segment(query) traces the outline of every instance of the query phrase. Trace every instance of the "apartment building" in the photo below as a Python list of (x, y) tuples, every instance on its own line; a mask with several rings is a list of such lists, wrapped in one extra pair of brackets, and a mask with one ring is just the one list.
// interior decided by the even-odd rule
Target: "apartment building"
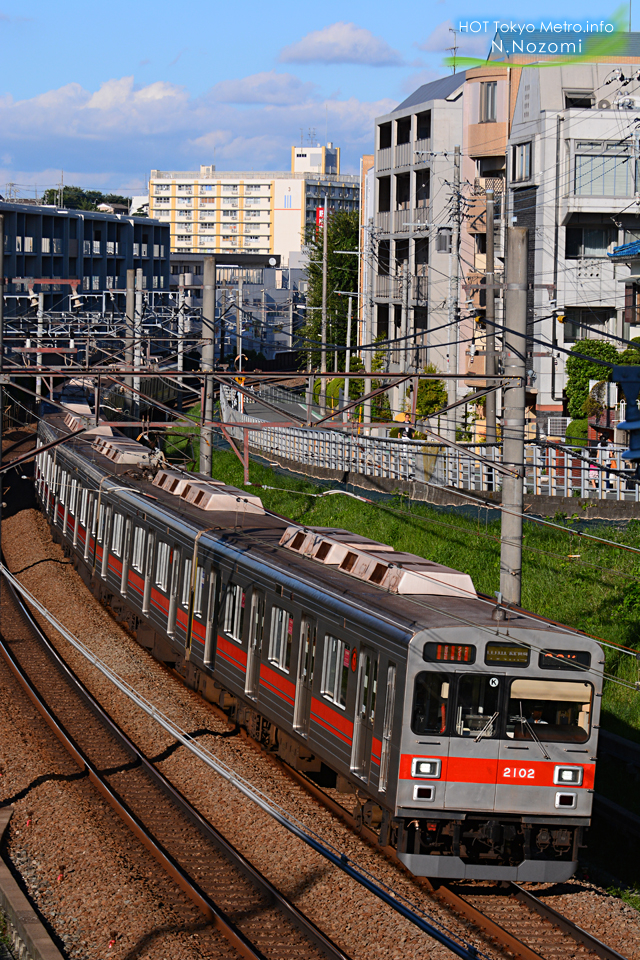
[(125, 295), (127, 269), (142, 269), (143, 289), (158, 292), (169, 291), (170, 265), (170, 240), (168, 226), (150, 219), (60, 208), (49, 206), (0, 202), (0, 213), (4, 218), (4, 260), (6, 311), (8, 317), (23, 313), (23, 307), (14, 297), (27, 294), (34, 281), (46, 280), (51, 282), (36, 284), (35, 293), (44, 293), (44, 310), (62, 311), (68, 309), (72, 285), (56, 283), (56, 280), (78, 280), (77, 290), (90, 306), (92, 296), (101, 296), (106, 291)]
[[(609, 261), (607, 254), (616, 245), (640, 239), (639, 155), (640, 84), (634, 64), (640, 63), (640, 35), (633, 35), (621, 63), (545, 64), (544, 70), (518, 61), (517, 57), (488, 61), (486, 67), (452, 75), (420, 88), (390, 114), (376, 119), (375, 188), (365, 193), (365, 218), (372, 222), (372, 334), (412, 338), (406, 355), (399, 343), (390, 354), (390, 369), (412, 369), (428, 360), (444, 372), (454, 372), (453, 328), (458, 334), (457, 373), (483, 373), (485, 353), (486, 191), (492, 189), (495, 199), (495, 272), (498, 285), (504, 280), (505, 227), (515, 224), (529, 228), (528, 330), (532, 339), (527, 360), (527, 399), (546, 432), (546, 420), (565, 411), (566, 361), (562, 350), (582, 337), (626, 337), (640, 335), (637, 306), (640, 294), (627, 264)], [(460, 284), (456, 292), (451, 238), (457, 213), (461, 221), (458, 269)], [(454, 190), (454, 146), (461, 145), (460, 191)], [(503, 323), (501, 292), (496, 301), (496, 324)], [(458, 394), (463, 397), (470, 387), (459, 380)]]
[(152, 170), (149, 185), (149, 215), (170, 225), (172, 253), (255, 253), (280, 255), (284, 266), (301, 266), (306, 227), (316, 222), (317, 210), (327, 196), (330, 210), (359, 210), (359, 177), (339, 174), (339, 150), (330, 144), (326, 147), (292, 148), (292, 170), (288, 172), (217, 172), (214, 166), (202, 165), (199, 171), (166, 171)]
[(466, 74), (460, 73), (423, 85), (389, 114), (376, 119), (374, 187), (366, 192), (368, 207), (365, 211), (365, 223), (370, 225), (368, 259), (373, 274), (369, 286), (372, 295), (370, 324), (372, 337), (383, 337), (399, 341), (389, 352), (389, 369), (414, 369), (424, 366), (428, 358), (444, 372), (450, 369), (450, 329), (447, 324), (452, 295), (451, 278), (454, 272), (452, 194), (455, 168), (454, 145), (461, 145), (463, 136), (463, 95)]

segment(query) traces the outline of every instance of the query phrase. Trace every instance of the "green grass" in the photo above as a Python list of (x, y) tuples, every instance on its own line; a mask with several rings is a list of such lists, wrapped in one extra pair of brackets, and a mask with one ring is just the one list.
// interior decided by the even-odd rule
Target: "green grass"
[[(252, 483), (279, 488), (259, 491), (265, 507), (308, 526), (338, 526), (468, 573), (479, 592), (492, 596), (499, 589), (500, 535), (499, 518), (488, 523), (438, 511), (424, 504), (398, 497), (393, 501), (367, 504), (347, 496), (312, 497), (323, 489), (312, 483), (278, 474), (265, 466), (251, 462), (250, 475)], [(567, 520), (565, 531), (525, 522), (522, 579), (522, 605), (529, 610), (608, 641), (640, 649), (640, 555), (581, 538)], [(605, 687), (603, 702), (603, 726), (640, 742), (640, 693), (609, 682)], [(167, 456), (191, 460), (198, 457), (198, 444), (188, 427), (169, 430), (165, 449)], [(213, 474), (216, 478), (239, 487), (243, 485), (243, 467), (231, 451), (213, 451)], [(633, 521), (624, 529), (589, 527), (589, 532), (621, 544), (640, 547), (640, 523)], [(607, 672), (637, 682), (639, 662), (609, 649), (606, 653)]]

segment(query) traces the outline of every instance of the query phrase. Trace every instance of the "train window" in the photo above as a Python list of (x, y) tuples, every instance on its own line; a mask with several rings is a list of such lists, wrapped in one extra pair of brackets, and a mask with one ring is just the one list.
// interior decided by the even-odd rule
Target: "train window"
[(136, 527), (134, 533), (132, 556), (132, 567), (139, 572), (143, 572), (144, 560), (144, 546), (145, 532), (143, 527)]
[(289, 672), (290, 668), (293, 633), (293, 615), (289, 611), (273, 605), (271, 613), (271, 627), (269, 645), (268, 659), (282, 670)]
[(205, 581), (205, 569), (198, 564), (197, 563), (196, 570), (195, 585), (194, 608), (194, 615), (201, 617), (203, 611), (202, 604), (203, 592)]
[(522, 678), (511, 681), (506, 733), (508, 738), (552, 742), (585, 742), (589, 737), (590, 732), (593, 692), (592, 684), (578, 681), (526, 679)]
[(191, 589), (192, 560), (188, 558), (184, 560), (184, 568), (182, 586), (182, 595), (181, 604), (188, 609)]
[(60, 504), (64, 505), (66, 501), (67, 489), (67, 476), (68, 476), (66, 471), (61, 471), (60, 489), (59, 498)]
[(74, 517), (76, 512), (76, 504), (78, 485), (78, 481), (74, 478), (71, 482), (69, 501), (69, 511)]
[(206, 622), (205, 639), (204, 662), (210, 664), (213, 660), (215, 647), (216, 635), (217, 612), (220, 596), (220, 591), (221, 579), (219, 574), (212, 566), (210, 575), (208, 596), (207, 617)]
[(431, 642), (427, 642), (424, 646), (423, 651), (423, 659), (428, 662), (449, 662), (473, 664), (476, 658), (476, 647), (472, 645), (467, 645)]
[(86, 527), (89, 492), (88, 488), (83, 488), (81, 498), (80, 517), (80, 521), (82, 525)]
[(422, 671), (416, 676), (414, 688), (414, 696), (411, 720), (411, 728), (413, 732), (420, 735), (429, 734), (444, 734), (447, 728), (450, 675), (442, 672), (430, 672)]
[(343, 641), (328, 634), (325, 637), (325, 645), (321, 693), (326, 697), (342, 708), (346, 707), (348, 681), (349, 675), (350, 653), (350, 646)]
[(552, 649), (539, 653), (539, 667), (544, 669), (561, 670), (579, 670), (583, 671), (590, 668), (591, 660), (591, 656), (589, 652), (585, 651), (576, 651)]
[(122, 552), (123, 515), (119, 513), (115, 513), (113, 517), (112, 528), (111, 548), (114, 555), (120, 557)]
[(530, 657), (530, 648), (519, 644), (507, 642), (488, 642), (485, 654), (485, 663), (489, 665), (503, 665), (507, 664), (511, 666), (521, 667), (525, 667), (529, 665)]
[(102, 543), (103, 539), (105, 526), (106, 508), (103, 502), (102, 504), (101, 502), (99, 511), (97, 527), (97, 540)]
[(224, 631), (235, 640), (241, 643), (243, 634), (245, 599), (245, 590), (238, 584), (228, 584), (225, 603), (224, 624)]
[(258, 695), (260, 667), (264, 625), (265, 600), (262, 592), (254, 588), (252, 592), (251, 619), (245, 690), (246, 694), (255, 700)]
[(464, 675), (459, 682), (456, 709), (455, 729), (457, 734), (464, 737), (492, 737), (496, 735), (499, 712), (499, 703), (505, 681), (502, 677), (491, 677), (484, 675)]
[(387, 680), (383, 729), (378, 792), (385, 792), (387, 788), (391, 750), (393, 717), (395, 702), (396, 667), (393, 663), (389, 663), (387, 671)]
[(170, 553), (171, 552), (169, 544), (161, 541), (158, 545), (156, 567), (156, 585), (166, 592), (167, 588)]

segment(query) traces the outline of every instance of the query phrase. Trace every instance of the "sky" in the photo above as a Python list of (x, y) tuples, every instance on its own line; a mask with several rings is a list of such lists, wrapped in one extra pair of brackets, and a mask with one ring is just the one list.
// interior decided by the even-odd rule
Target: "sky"
[[(22, 196), (31, 196), (59, 182), (62, 170), (67, 184), (127, 194), (144, 193), (150, 169), (194, 169), (213, 162), (219, 170), (289, 170), (292, 144), (333, 141), (342, 150), (342, 173), (357, 173), (361, 154), (373, 151), (374, 118), (391, 110), (421, 84), (451, 72), (442, 62), (454, 38), (449, 28), (464, 23), (489, 21), (488, 32), (457, 34), (460, 53), (484, 57), (490, 48), (492, 22), (528, 22), (521, 12), (526, 5), (500, 0), (485, 8), (476, 0), (404, 0), (399, 4), (375, 2), (320, 3), (193, 0), (182, 4), (165, 0), (112, 0), (109, 4), (79, 0), (0, 0), (0, 194), (6, 195), (8, 182), (17, 184)], [(575, 4), (539, 0), (530, 22), (576, 20)], [(616, 8), (587, 0), (580, 4), (580, 21), (610, 19)]]

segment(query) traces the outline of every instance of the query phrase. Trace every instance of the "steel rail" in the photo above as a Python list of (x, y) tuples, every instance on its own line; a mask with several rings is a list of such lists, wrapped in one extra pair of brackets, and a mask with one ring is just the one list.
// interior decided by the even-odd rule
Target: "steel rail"
[[(495, 920), (488, 916), (472, 903), (459, 895), (446, 883), (433, 883), (427, 878), (417, 878), (419, 883), (454, 910), (465, 917), (521, 960), (545, 960), (542, 956)], [(582, 944), (603, 960), (628, 960), (626, 958), (512, 881), (510, 887), (511, 894), (542, 918), (549, 921), (578, 943)], [(358, 824), (353, 814), (325, 792), (304, 774), (296, 770), (284, 761), (273, 758), (295, 782), (300, 785), (333, 813), (345, 822), (369, 843), (407, 872), (407, 868), (399, 861), (395, 847), (380, 845), (376, 832), (363, 824)], [(253, 742), (247, 733), (248, 742)]]
[[(315, 945), (330, 960), (349, 960), (348, 956), (290, 901), (208, 821), (199, 812), (130, 739), (97, 701), (50, 641), (26, 604), (10, 582), (5, 578), (6, 585), (21, 613), (46, 649), (47, 653), (79, 695), (118, 742), (128, 751), (170, 799), (191, 821), (259, 890), (273, 901), (295, 927)], [(124, 802), (120, 800), (46, 704), (7, 647), (0, 632), (0, 652), (25, 691), (47, 723), (80, 767), (86, 770), (92, 783), (165, 870), (208, 918), (244, 957), (265, 960), (264, 956), (186, 873), (174, 859), (152, 836)]]

